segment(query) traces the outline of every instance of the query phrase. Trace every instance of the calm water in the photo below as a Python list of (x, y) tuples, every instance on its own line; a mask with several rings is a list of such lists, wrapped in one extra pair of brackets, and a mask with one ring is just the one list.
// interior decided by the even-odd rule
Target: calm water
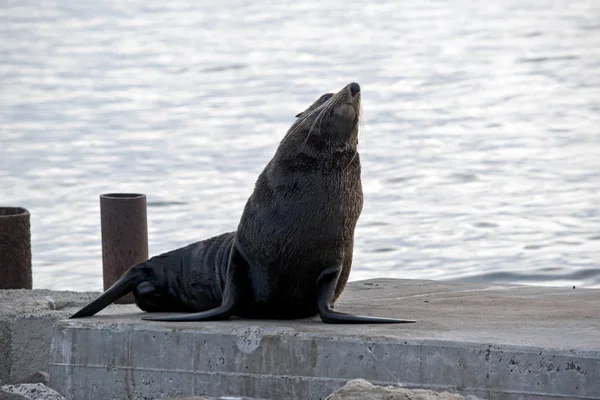
[(304, 1), (285, 5), (263, 1), (187, 1), (151, 4), (145, 1), (42, 1), (3, 0), (0, 5), (0, 204), (23, 206), (31, 210), (35, 288), (93, 290), (101, 289), (101, 257), (98, 195), (105, 192), (140, 192), (148, 194), (150, 254), (156, 254), (236, 227), (254, 182), (297, 113), (323, 93), (338, 90), (353, 80), (363, 87), (364, 126), (361, 135), (365, 205), (357, 230), (352, 280), (374, 277), (449, 279), (600, 287), (600, 2), (563, 0), (475, 2), (466, 0), (414, 2), (380, 1)]

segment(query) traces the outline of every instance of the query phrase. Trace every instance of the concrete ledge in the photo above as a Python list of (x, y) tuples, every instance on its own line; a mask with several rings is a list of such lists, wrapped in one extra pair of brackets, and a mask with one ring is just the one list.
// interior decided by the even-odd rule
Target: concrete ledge
[[(445, 390), (492, 399), (600, 399), (600, 290), (565, 289), (395, 280), (372, 280), (351, 283), (339, 304), (339, 309), (376, 315), (417, 318), (418, 323), (410, 325), (367, 325), (345, 326), (323, 324), (317, 319), (294, 321), (231, 321), (192, 323), (167, 323), (142, 321), (140, 312), (120, 315), (99, 315), (93, 318), (61, 321), (55, 326), (50, 357), (51, 386), (70, 399), (137, 399), (197, 395), (231, 395), (277, 399), (316, 399), (325, 397), (351, 379), (363, 378), (377, 384)], [(120, 305), (107, 312), (118, 312)]]
[(89, 292), (84, 293), (64, 291), (36, 290), (0, 290), (0, 382), (15, 382), (39, 370), (48, 370), (48, 356), (52, 334), (52, 328), (54, 323), (67, 317), (79, 307), (84, 305), (96, 297), (99, 293)]

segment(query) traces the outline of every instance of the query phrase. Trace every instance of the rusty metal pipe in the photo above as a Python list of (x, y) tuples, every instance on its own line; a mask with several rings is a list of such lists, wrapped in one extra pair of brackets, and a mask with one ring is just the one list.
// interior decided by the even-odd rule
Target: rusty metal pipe
[(20, 207), (0, 207), (0, 289), (32, 289), (31, 249), (30, 232), (30, 214), (28, 210)]
[[(148, 259), (148, 244), (146, 198), (145, 194), (125, 193), (111, 193), (100, 195), (101, 228), (102, 242), (103, 282), (105, 291), (115, 282), (131, 267)], [(128, 294), (116, 302), (122, 304), (134, 302), (133, 294)]]

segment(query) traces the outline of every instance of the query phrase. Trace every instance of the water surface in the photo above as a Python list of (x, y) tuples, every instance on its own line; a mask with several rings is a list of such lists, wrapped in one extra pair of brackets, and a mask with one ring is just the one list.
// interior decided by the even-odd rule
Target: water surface
[(3, 0), (0, 10), (0, 204), (27, 207), (32, 213), (34, 288), (97, 290), (101, 289), (101, 257), (98, 195), (107, 192), (139, 192), (148, 194), (149, 241), (151, 255), (235, 228), (255, 180), (296, 115), (319, 96), (357, 80), (362, 86), (364, 118), (360, 144), (366, 205), (357, 227), (352, 280), (375, 277), (447, 279), (546, 285), (600, 287), (600, 2), (592, 1), (429, 1), (407, 4), (394, 1), (308, 1), (281, 4), (265, 1), (182, 1), (149, 4), (143, 1), (55, 1), (33, 2)]

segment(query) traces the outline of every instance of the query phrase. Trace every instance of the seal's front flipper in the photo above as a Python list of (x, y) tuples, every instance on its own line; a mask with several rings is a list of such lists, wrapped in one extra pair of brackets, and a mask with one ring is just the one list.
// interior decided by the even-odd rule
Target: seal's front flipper
[[(128, 271), (116, 282), (113, 285), (97, 298), (70, 317), (70, 319), (92, 316), (123, 296), (134, 290), (135, 285), (138, 281), (139, 273), (134, 267)], [(141, 282), (138, 287), (143, 285)]]
[(226, 320), (232, 316), (239, 302), (243, 288), (243, 283), (248, 281), (248, 263), (247, 259), (237, 246), (237, 242), (234, 242), (230, 255), (228, 263), (222, 302), (220, 306), (213, 309), (196, 313), (163, 317), (155, 316), (142, 317), (143, 320), (156, 321), (207, 321)]
[(317, 286), (318, 296), (317, 303), (319, 316), (324, 323), (339, 324), (355, 324), (378, 323), (413, 323), (417, 321), (411, 320), (373, 317), (367, 316), (355, 315), (334, 311), (332, 307), (335, 289), (341, 270), (341, 266), (337, 266), (328, 269), (322, 272), (317, 281)]

